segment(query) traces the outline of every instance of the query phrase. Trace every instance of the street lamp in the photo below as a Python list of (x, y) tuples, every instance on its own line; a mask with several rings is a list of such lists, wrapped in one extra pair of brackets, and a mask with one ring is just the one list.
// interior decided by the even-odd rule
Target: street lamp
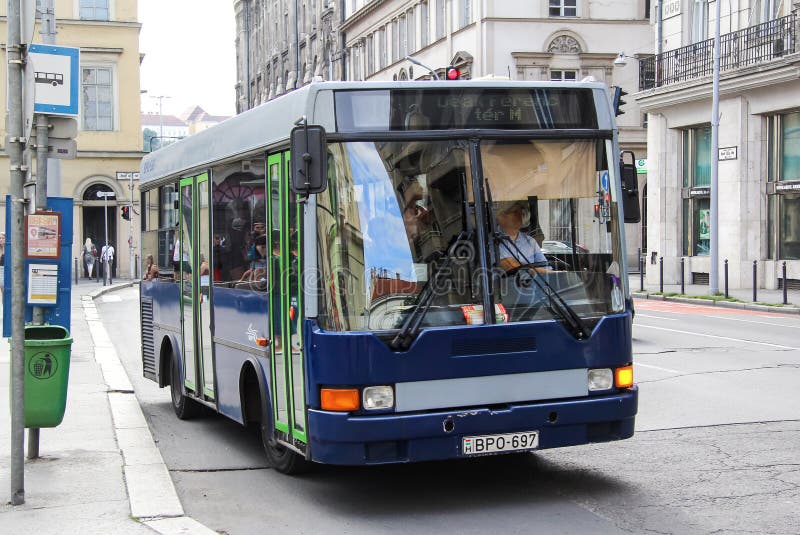
[(107, 264), (104, 260), (103, 255), (107, 255), (108, 247), (108, 228), (107, 205), (107, 201), (108, 197), (115, 197), (115, 192), (110, 192), (98, 191), (96, 194), (98, 198), (104, 198), (104, 215), (105, 237), (105, 246), (102, 251), (101, 257), (101, 261), (103, 261), (104, 271), (103, 276), (103, 285), (106, 285), (108, 269), (109, 269)]

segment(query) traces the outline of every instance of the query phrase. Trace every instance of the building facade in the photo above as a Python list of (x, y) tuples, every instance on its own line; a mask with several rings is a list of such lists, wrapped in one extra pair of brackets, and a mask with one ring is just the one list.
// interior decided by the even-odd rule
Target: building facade
[[(457, 67), (464, 79), (496, 76), (519, 80), (579, 80), (590, 77), (634, 94), (638, 84), (638, 66), (634, 60), (623, 66), (614, 65), (620, 53), (631, 58), (652, 53), (653, 29), (650, 19), (650, 2), (631, 0), (611, 2), (589, 0), (539, 0), (523, 2), (476, 0), (353, 0), (345, 2), (345, 18), (340, 30), (345, 34), (346, 80), (411, 80), (428, 79), (433, 75), (425, 68), (404, 58), (409, 55), (443, 77), (447, 66)], [(623, 115), (618, 117), (621, 149), (633, 151), (637, 158), (647, 158), (645, 118), (632, 98), (628, 98)], [(631, 224), (626, 227), (630, 262), (635, 266), (637, 250), (643, 246), (643, 225)], [(645, 192), (646, 176), (640, 174), (640, 192)]]
[[(131, 256), (138, 252), (138, 184), (136, 180), (143, 155), (139, 100), (139, 32), (141, 26), (137, 19), (137, 1), (131, 0), (55, 0), (56, 45), (80, 48), (80, 74), (77, 155), (76, 159), (60, 161), (60, 192), (51, 184), (48, 188), (48, 196), (72, 197), (74, 201), (73, 226), (73, 257), (80, 258), (81, 248), (86, 238), (91, 238), (99, 250), (105, 239), (106, 213), (108, 224), (108, 241), (116, 249), (115, 266), (117, 275), (128, 277)], [(9, 162), (5, 145), (0, 155), (0, 197), (10, 193)], [(121, 219), (121, 208), (132, 200), (134, 204), (131, 221)], [(0, 32), (6, 36), (6, 3), (0, 5)], [(4, 69), (0, 75), (0, 97), (5, 102), (7, 88), (6, 73)], [(40, 26), (37, 19), (33, 42), (41, 42)], [(114, 192), (106, 205), (97, 192)], [(5, 203), (0, 206), (0, 218), (5, 221)], [(0, 116), (0, 123), (5, 131), (5, 116)]]
[[(729, 288), (750, 288), (753, 283), (753, 264), (757, 269), (757, 286), (771, 289), (783, 287), (782, 270), (785, 261), (789, 288), (800, 286), (800, 57), (798, 13), (800, 2), (757, 0), (720, 4), (720, 45), (718, 207), (717, 221), (710, 219), (710, 194), (712, 155), (711, 128), (714, 16), (715, 4), (685, 0), (667, 0), (663, 5), (661, 54), (640, 61), (640, 91), (634, 96), (648, 116), (648, 181), (647, 232), (651, 264), (663, 257), (665, 283), (679, 282), (681, 258), (685, 258), (685, 281), (707, 284), (711, 268), (709, 254), (711, 225), (718, 225), (719, 287), (724, 288), (724, 263), (727, 259)], [(653, 264), (646, 277), (650, 285), (659, 283), (659, 270)]]
[(315, 76), (325, 80), (343, 80), (343, 61), (339, 28), (341, 21), (341, 2), (337, 0), (234, 0), (236, 27), (237, 84), (236, 88), (237, 114), (286, 92), (311, 82)]

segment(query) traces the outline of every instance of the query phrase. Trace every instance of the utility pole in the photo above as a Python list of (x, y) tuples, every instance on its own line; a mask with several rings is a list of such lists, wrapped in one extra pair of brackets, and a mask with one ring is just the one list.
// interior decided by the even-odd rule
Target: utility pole
[(133, 243), (133, 196), (134, 192), (133, 179), (133, 172), (130, 173), (129, 190), (129, 209), (128, 213), (129, 221), (129, 237), (128, 241), (129, 247), (129, 257), (130, 275), (130, 279), (133, 280), (135, 275), (134, 258), (133, 252), (134, 248)]
[(23, 138), (23, 107), (22, 90), (23, 58), (21, 44), (21, 8), (19, 0), (7, 0), (7, 26), (8, 96), (7, 147), (10, 163), (11, 226), (12, 253), (11, 257), (12, 305), (11, 398), (11, 455), (10, 496), (12, 505), (20, 505), (25, 503), (24, 474), (24, 331), (24, 242), (24, 183), (26, 170), (23, 164), (23, 153), (25, 142)]
[(710, 215), (710, 261), (709, 292), (711, 296), (719, 293), (719, 269), (718, 230), (719, 216), (718, 207), (719, 191), (718, 182), (719, 160), (719, 109), (720, 47), (720, 29), (721, 1), (717, 0), (715, 8), (715, 31), (713, 51), (712, 113), (711, 122), (712, 139), (711, 144), (712, 159), (711, 168)]
[[(159, 148), (163, 147), (162, 146), (164, 136), (163, 125), (163, 113), (162, 104), (164, 98), (171, 98), (170, 96), (162, 95), (157, 96), (153, 96), (150, 98), (158, 99), (159, 103)], [(150, 148), (152, 152), (152, 139), (151, 137)]]

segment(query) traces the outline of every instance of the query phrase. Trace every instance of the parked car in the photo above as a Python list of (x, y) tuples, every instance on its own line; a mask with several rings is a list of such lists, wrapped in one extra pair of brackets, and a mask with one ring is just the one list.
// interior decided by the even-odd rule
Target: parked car
[[(573, 250), (572, 243), (570, 242), (555, 240), (543, 240), (541, 248), (545, 254), (573, 254)], [(580, 254), (585, 254), (589, 253), (589, 249), (583, 245), (579, 244), (575, 244), (575, 248), (574, 252)]]

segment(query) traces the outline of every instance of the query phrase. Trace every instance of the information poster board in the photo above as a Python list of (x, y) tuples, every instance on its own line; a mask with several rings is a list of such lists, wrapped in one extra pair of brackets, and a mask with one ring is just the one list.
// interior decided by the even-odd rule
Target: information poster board
[(56, 305), (58, 296), (58, 264), (35, 264), (31, 263), (28, 266), (27, 304), (32, 305)]
[(61, 213), (55, 212), (37, 212), (34, 214), (25, 217), (25, 244), (26, 258), (33, 259), (60, 259), (61, 217)]

